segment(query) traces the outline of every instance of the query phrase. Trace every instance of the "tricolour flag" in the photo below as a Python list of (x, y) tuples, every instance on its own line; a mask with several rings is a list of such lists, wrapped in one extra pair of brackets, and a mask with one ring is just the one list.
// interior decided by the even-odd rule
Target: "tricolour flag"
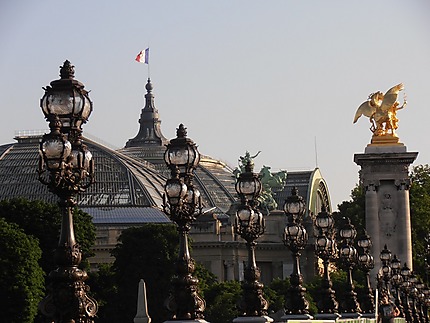
[(136, 56), (135, 60), (138, 62), (142, 63), (149, 64), (149, 48), (145, 48), (147, 49), (140, 51), (138, 55)]

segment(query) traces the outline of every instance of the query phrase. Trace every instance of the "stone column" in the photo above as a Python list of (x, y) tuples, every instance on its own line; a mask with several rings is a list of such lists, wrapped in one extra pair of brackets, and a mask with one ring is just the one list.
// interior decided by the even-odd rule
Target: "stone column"
[[(365, 184), (365, 203), (366, 225), (366, 230), (371, 239), (373, 244), (371, 252), (374, 250), (381, 250), (379, 239), (375, 238), (379, 236), (379, 230), (378, 203), (377, 191), (378, 187), (374, 181), (370, 181)], [(370, 272), (372, 285), (375, 280), (376, 275), (378, 270), (380, 266), (380, 261), (379, 257), (374, 257), (375, 265), (374, 269)]]
[(235, 273), (234, 269), (235, 263), (233, 260), (227, 260), (223, 262), (226, 269), (226, 274), (225, 281), (230, 281), (235, 279)]
[(406, 215), (410, 215), (410, 207), (409, 196), (410, 180), (405, 178), (405, 180), (397, 182), (396, 185), (398, 188), (399, 210), (400, 218), (398, 234), (405, 237), (405, 241), (409, 243), (399, 246), (397, 257), (407, 264), (408, 268), (412, 268), (412, 246), (411, 227), (411, 223), (410, 216), (404, 216)]

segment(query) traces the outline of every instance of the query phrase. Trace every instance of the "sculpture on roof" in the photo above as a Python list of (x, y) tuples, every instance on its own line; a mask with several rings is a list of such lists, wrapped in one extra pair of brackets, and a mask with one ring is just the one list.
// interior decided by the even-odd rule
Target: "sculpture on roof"
[(238, 161), (239, 167), (234, 169), (233, 173), (236, 179), (237, 178), (238, 178), (240, 174), (240, 173), (245, 172), (245, 167), (250, 161), (250, 165), (254, 166), (254, 164), (253, 159), (257, 157), (261, 152), (262, 151), (259, 151), (253, 156), (252, 157), (248, 151), (246, 151), (245, 156), (240, 156)]
[(270, 172), (271, 167), (267, 166), (263, 166), (259, 173), (261, 178), (262, 186), (262, 192), (259, 197), (260, 206), (265, 213), (268, 214), (273, 210), (277, 209), (278, 205), (274, 198), (273, 194), (274, 194), (273, 190), (279, 190), (283, 189), (286, 181), (287, 175), (287, 171), (282, 171), (275, 173)]
[[(273, 190), (281, 190), (284, 186), (286, 181), (287, 173), (286, 171), (282, 171), (275, 173), (270, 172), (271, 167), (267, 166), (263, 166), (260, 171), (259, 175), (262, 185), (262, 191), (258, 199), (260, 208), (265, 214), (269, 214), (273, 210), (277, 209), (278, 206), (274, 198), (273, 194)], [(254, 164), (253, 159), (259, 155), (261, 151), (253, 156), (246, 150), (245, 156), (240, 156), (238, 163), (239, 163), (238, 167), (234, 169), (233, 173), (236, 179), (241, 173), (245, 171), (245, 166), (249, 163), (253, 166)]]
[(373, 137), (384, 136), (389, 135), (387, 136), (397, 137), (395, 131), (398, 127), (398, 119), (396, 115), (397, 111), (403, 108), (407, 105), (406, 96), (404, 95), (402, 106), (398, 101), (399, 92), (404, 89), (403, 83), (400, 83), (389, 89), (385, 94), (379, 91), (374, 93), (371, 93), (366, 101), (360, 105), (356, 112), (353, 123), (356, 123), (362, 114), (369, 118), (371, 125), (370, 129), (373, 133)]

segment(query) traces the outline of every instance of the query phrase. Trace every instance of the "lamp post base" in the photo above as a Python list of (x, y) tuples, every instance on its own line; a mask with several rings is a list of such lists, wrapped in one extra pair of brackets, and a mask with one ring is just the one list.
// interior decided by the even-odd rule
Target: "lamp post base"
[(269, 323), (273, 322), (273, 319), (268, 316), (239, 316), (233, 320), (233, 323)]
[(358, 313), (340, 313), (341, 315), (341, 319), (357, 319), (362, 317), (362, 314)]
[(336, 313), (324, 313), (320, 314), (316, 314), (315, 317), (316, 320), (330, 320), (330, 321), (339, 319), (341, 316), (340, 314)]
[(191, 319), (189, 320), (169, 320), (162, 323), (189, 323), (193, 322), (200, 323), (210, 323), (203, 319)]
[(311, 315), (307, 314), (287, 314), (281, 317), (282, 322), (286, 322), (290, 320), (296, 320), (300, 321), (305, 320), (312, 320), (313, 318)]

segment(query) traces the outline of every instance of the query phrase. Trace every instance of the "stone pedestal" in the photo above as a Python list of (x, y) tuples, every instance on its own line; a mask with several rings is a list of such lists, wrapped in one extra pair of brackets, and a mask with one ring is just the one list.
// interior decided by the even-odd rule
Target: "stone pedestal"
[(196, 319), (192, 320), (171, 320), (163, 322), (165, 323), (194, 323), (192, 322), (197, 323), (209, 323), (206, 320), (202, 319)]
[(388, 145), (384, 144), (371, 144), (366, 147), (364, 154), (354, 154), (354, 162), (361, 166), (360, 181), (365, 191), (365, 197), (366, 229), (373, 242), (372, 253), (375, 260), (375, 267), (371, 273), (371, 283), (375, 282), (376, 274), (381, 265), (379, 257), (380, 252), (386, 244), (388, 249), (412, 269), (412, 254), (411, 231), (409, 201), (409, 189), (410, 185), (409, 172), (409, 166), (417, 158), (418, 152), (407, 152), (406, 146), (400, 143)]
[(289, 322), (293, 321), (297, 323), (300, 322), (305, 322), (313, 319), (313, 317), (311, 315), (307, 314), (287, 314), (283, 316), (282, 315), (281, 322)]
[(329, 322), (333, 322), (337, 320), (341, 317), (341, 315), (337, 313), (325, 313), (321, 314), (316, 314), (314, 317), (315, 320)]
[(242, 316), (235, 318), (233, 321), (233, 323), (269, 323), (273, 322), (273, 319), (268, 316)]

